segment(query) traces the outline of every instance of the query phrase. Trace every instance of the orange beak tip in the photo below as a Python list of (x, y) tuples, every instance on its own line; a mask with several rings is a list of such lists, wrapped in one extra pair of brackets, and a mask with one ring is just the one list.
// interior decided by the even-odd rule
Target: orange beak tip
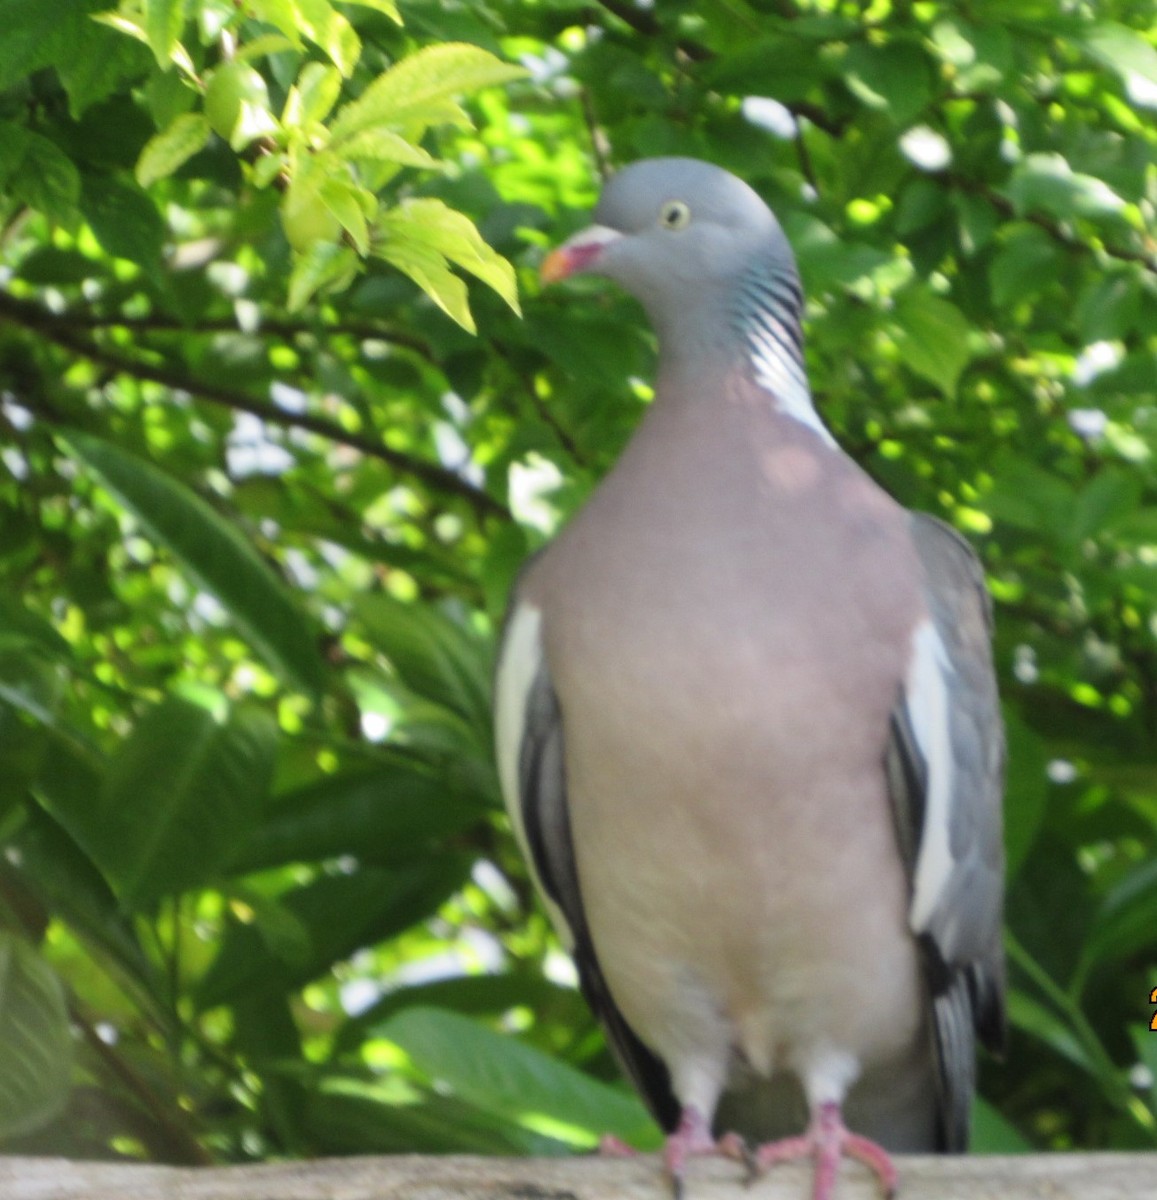
[(568, 250), (564, 247), (558, 247), (549, 253), (542, 263), (540, 270), (540, 278), (543, 284), (549, 285), (561, 281), (573, 273), (574, 265)]

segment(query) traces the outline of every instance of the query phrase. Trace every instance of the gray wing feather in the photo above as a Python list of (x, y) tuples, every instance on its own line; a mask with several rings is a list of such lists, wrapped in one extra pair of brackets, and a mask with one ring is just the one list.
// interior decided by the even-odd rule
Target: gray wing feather
[[(967, 1147), (970, 1110), (975, 1081), (974, 1042), (977, 1033), (986, 1046), (999, 1052), (1004, 1042), (1004, 965), (1001, 934), (1003, 891), (1002, 797), (1004, 738), (991, 651), (992, 611), (980, 564), (968, 543), (950, 527), (928, 515), (911, 514), (911, 532), (924, 569), (929, 610), (946, 655), (951, 789), (947, 811), (950, 863), (931, 913), (916, 931), (923, 948), (932, 1006), (943, 1149), (961, 1150)], [(893, 712), (892, 733), (886, 764), (900, 847), (912, 879), (925, 841), (930, 767), (915, 735), (906, 695)]]
[(671, 1090), (669, 1074), (663, 1062), (641, 1042), (615, 1003), (600, 967), (587, 924), (574, 852), (567, 799), (564, 752), (563, 715), (543, 656), (528, 690), (518, 749), (518, 804), (529, 853), (540, 887), (564, 919), (572, 941), (571, 949), (584, 997), (602, 1026), (618, 1061), (663, 1128), (671, 1131), (679, 1120), (679, 1106)]

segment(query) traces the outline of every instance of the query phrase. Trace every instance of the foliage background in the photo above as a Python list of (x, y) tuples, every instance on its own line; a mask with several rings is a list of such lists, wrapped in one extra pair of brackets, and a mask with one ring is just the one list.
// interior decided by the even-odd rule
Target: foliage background
[(942, 515), (976, 540), (995, 596), (1011, 752), (1007, 809), (1012, 1045), (1005, 1063), (984, 1062), (977, 1148), (1146, 1147), (1157, 1141), (1157, 1033), (1148, 1032), (1157, 967), (1157, 535), (1155, 454), (1157, 29), (1149, 2), (730, 0), (727, 4), (409, 0), (123, 0), (0, 0), (0, 1144), (5, 1150), (191, 1162), (370, 1150), (564, 1152), (608, 1130), (647, 1146), (656, 1134), (621, 1084), (532, 897), (502, 818), (488, 749), (490, 645), (512, 573), (612, 462), (645, 404), (655, 348), (635, 305), (601, 286), (537, 293), (541, 250), (583, 223), (604, 168), (652, 154), (697, 154), (741, 173), (775, 206), (797, 248), (808, 293), (809, 365), (820, 409), (845, 446), (904, 503)]

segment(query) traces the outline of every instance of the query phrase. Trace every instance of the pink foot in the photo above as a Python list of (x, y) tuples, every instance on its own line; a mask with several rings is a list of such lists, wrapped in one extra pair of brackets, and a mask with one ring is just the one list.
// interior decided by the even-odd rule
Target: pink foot
[(623, 1158), (635, 1157), (638, 1152), (632, 1147), (614, 1135), (604, 1134), (599, 1140), (597, 1153), (600, 1157)]
[(848, 1131), (843, 1122), (839, 1105), (832, 1101), (821, 1105), (806, 1134), (765, 1144), (754, 1152), (754, 1167), (761, 1173), (777, 1163), (813, 1156), (815, 1163), (813, 1200), (832, 1200), (841, 1154), (853, 1157), (865, 1164), (879, 1179), (886, 1200), (893, 1200), (899, 1177), (889, 1155), (881, 1146), (867, 1138)]
[(675, 1200), (682, 1200), (684, 1185), (684, 1177), (687, 1160), (694, 1156), (718, 1155), (746, 1162), (748, 1158), (748, 1150), (742, 1139), (736, 1134), (726, 1134), (717, 1140), (713, 1137), (707, 1119), (696, 1109), (690, 1106), (683, 1109), (678, 1127), (666, 1140), (663, 1155), (664, 1166), (673, 1186)]

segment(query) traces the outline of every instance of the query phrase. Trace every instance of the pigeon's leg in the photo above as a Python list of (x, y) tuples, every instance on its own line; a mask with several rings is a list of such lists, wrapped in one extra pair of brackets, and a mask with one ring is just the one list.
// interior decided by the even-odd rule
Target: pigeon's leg
[(718, 1155), (746, 1162), (749, 1156), (747, 1146), (737, 1134), (729, 1133), (717, 1139), (713, 1136), (707, 1119), (696, 1107), (688, 1106), (682, 1110), (679, 1124), (674, 1132), (667, 1137), (663, 1152), (664, 1167), (672, 1183), (675, 1200), (682, 1200), (684, 1176), (687, 1160), (694, 1156)]
[(853, 1157), (865, 1164), (879, 1179), (886, 1200), (891, 1200), (895, 1193), (898, 1178), (896, 1169), (887, 1152), (874, 1141), (848, 1131), (843, 1122), (839, 1104), (834, 1101), (826, 1101), (818, 1106), (806, 1134), (765, 1144), (755, 1150), (753, 1158), (755, 1168), (760, 1174), (776, 1163), (809, 1157), (815, 1160), (813, 1200), (832, 1200), (841, 1154)]

